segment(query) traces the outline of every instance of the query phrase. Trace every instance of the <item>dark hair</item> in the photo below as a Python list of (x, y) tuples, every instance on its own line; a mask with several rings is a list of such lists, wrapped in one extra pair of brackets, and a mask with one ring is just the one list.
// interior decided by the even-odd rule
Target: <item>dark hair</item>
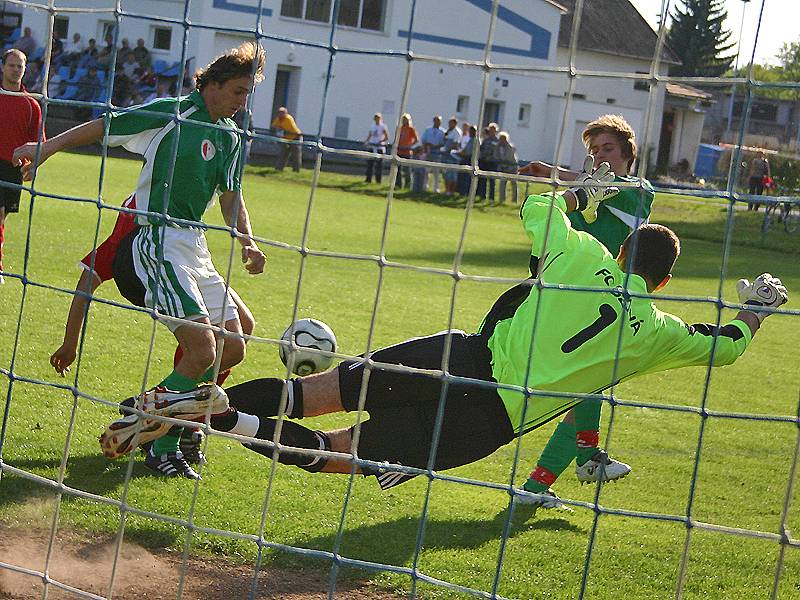
[(230, 80), (245, 77), (254, 77), (254, 83), (259, 83), (263, 78), (263, 71), (265, 60), (265, 52), (261, 46), (252, 41), (248, 41), (235, 48), (229, 50), (224, 54), (216, 58), (204, 68), (197, 71), (195, 75), (196, 87), (200, 92), (208, 83), (213, 82), (221, 85)]
[(624, 251), (629, 270), (643, 277), (648, 285), (648, 290), (651, 291), (669, 275), (680, 253), (680, 241), (674, 232), (665, 226), (657, 224), (644, 224), (626, 238), (621, 247)]

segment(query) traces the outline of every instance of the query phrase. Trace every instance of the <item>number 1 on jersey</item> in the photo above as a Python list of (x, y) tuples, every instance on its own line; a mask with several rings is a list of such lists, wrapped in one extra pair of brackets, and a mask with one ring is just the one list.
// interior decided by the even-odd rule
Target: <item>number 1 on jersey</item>
[(592, 323), (564, 342), (561, 347), (563, 353), (570, 353), (574, 351), (589, 340), (597, 335), (603, 330), (611, 325), (616, 321), (618, 314), (611, 305), (605, 303), (599, 306), (599, 317)]

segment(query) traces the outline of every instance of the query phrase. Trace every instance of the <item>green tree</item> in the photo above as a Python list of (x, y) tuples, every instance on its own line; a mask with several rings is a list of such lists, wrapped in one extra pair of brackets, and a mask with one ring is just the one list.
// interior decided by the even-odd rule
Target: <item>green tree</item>
[(723, 24), (727, 16), (727, 11), (723, 9), (724, 0), (680, 0), (682, 7), (677, 5), (671, 16), (672, 21), (667, 36), (667, 41), (671, 49), (683, 63), (670, 69), (670, 75), (685, 76), (719, 77), (729, 70), (734, 60), (734, 55), (724, 56), (735, 44), (728, 42), (732, 32), (723, 30)]

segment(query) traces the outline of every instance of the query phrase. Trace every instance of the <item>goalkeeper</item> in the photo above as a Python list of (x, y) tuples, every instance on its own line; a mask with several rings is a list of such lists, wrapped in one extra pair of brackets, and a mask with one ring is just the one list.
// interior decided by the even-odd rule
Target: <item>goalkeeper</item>
[[(132, 246), (136, 276), (146, 289), (145, 304), (154, 309), (185, 351), (180, 362), (156, 387), (161, 396), (193, 390), (199, 382), (211, 380), (217, 356), (217, 340), (211, 324), (231, 333), (222, 347), (221, 361), (231, 367), (245, 358), (245, 343), (236, 307), (224, 278), (215, 270), (205, 238), (202, 217), (218, 195), (225, 224), (233, 229), (249, 274), (263, 273), (266, 258), (253, 240), (251, 226), (240, 185), (241, 139), (231, 118), (246, 102), (255, 85), (263, 79), (264, 51), (257, 43), (246, 42), (220, 56), (196, 74), (196, 90), (184, 98), (162, 98), (145, 105), (87, 122), (41, 144), (40, 163), (63, 149), (94, 143), (104, 139), (105, 119), (109, 119), (108, 145), (121, 145), (145, 158), (136, 191), (137, 209), (143, 212)], [(179, 474), (196, 479), (197, 474), (189, 470), (179, 451), (179, 436), (169, 435), (154, 442), (146, 460), (149, 467), (166, 475)], [(13, 160), (21, 166), (24, 179), (31, 179), (38, 144), (30, 143), (15, 149)], [(136, 428), (137, 417), (134, 413), (129, 428)]]
[[(319, 450), (351, 454), (355, 442), (357, 458), (374, 462), (374, 466), (356, 466), (356, 472), (376, 476), (383, 490), (403, 482), (415, 475), (392, 468), (391, 464), (426, 469), (433, 454), (432, 469), (443, 470), (478, 461), (518, 436), (538, 427), (578, 404), (575, 393), (599, 393), (625, 378), (679, 367), (709, 364), (719, 366), (732, 363), (744, 352), (764, 317), (788, 299), (781, 281), (764, 273), (751, 285), (742, 281), (738, 287), (743, 309), (727, 325), (689, 324), (656, 308), (648, 297), (668, 284), (679, 249), (679, 240), (666, 226), (644, 225), (627, 238), (615, 260), (595, 238), (572, 228), (565, 213), (578, 210), (591, 215), (610, 180), (605, 164), (593, 174), (584, 173), (579, 179), (581, 185), (556, 196), (530, 196), (520, 209), (524, 227), (532, 241), (531, 266), (535, 277), (505, 292), (489, 311), (478, 333), (469, 335), (457, 330), (411, 340), (370, 354), (370, 374), (365, 360), (347, 360), (330, 372), (289, 380), (261, 378), (222, 390), (215, 386), (202, 386), (191, 396), (160, 403), (145, 397), (144, 410), (154, 415), (189, 419), (201, 418), (210, 410), (212, 428), (257, 438), (245, 446), (272, 458), (275, 440), (290, 448), (281, 448), (277, 460), (314, 472), (351, 473), (352, 458), (326, 457)], [(294, 422), (272, 418), (282, 413), (291, 419), (359, 409), (362, 392), (369, 419), (361, 423), (357, 439), (354, 427), (330, 431), (313, 431)], [(105, 433), (110, 446), (122, 454), (130, 449), (112, 424)], [(143, 434), (155, 429), (147, 418), (141, 427)], [(450, 375), (444, 388), (442, 368)], [(528, 499), (542, 495), (517, 492)], [(433, 445), (440, 422), (437, 447)], [(445, 403), (439, 416), (440, 397)]]
[[(581, 134), (585, 146), (596, 162), (607, 162), (616, 175), (614, 182), (636, 183), (638, 187), (622, 187), (617, 194), (606, 194), (597, 211), (597, 218), (589, 223), (578, 210), (568, 214), (572, 228), (589, 233), (603, 243), (612, 255), (616, 256), (625, 238), (640, 225), (649, 221), (654, 192), (648, 180), (628, 175), (638, 155), (634, 130), (622, 116), (606, 114), (589, 123)], [(538, 493), (546, 491), (575, 458), (576, 474), (580, 481), (613, 480), (626, 476), (631, 470), (628, 465), (610, 458), (599, 448), (599, 429), (602, 400), (587, 398), (568, 411), (550, 438), (524, 486), (526, 490)], [(533, 162), (522, 168), (519, 173), (545, 177), (551, 177), (553, 166), (543, 162)], [(573, 180), (580, 174), (557, 168), (557, 178), (567, 181)], [(542, 505), (548, 508), (557, 505), (557, 498), (553, 497)]]

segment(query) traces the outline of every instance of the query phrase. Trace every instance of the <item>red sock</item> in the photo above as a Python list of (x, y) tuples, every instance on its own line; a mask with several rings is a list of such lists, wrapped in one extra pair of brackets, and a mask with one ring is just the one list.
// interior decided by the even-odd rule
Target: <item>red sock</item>
[(3, 256), (4, 234), (4, 223), (0, 225), (0, 270), (3, 270)]

